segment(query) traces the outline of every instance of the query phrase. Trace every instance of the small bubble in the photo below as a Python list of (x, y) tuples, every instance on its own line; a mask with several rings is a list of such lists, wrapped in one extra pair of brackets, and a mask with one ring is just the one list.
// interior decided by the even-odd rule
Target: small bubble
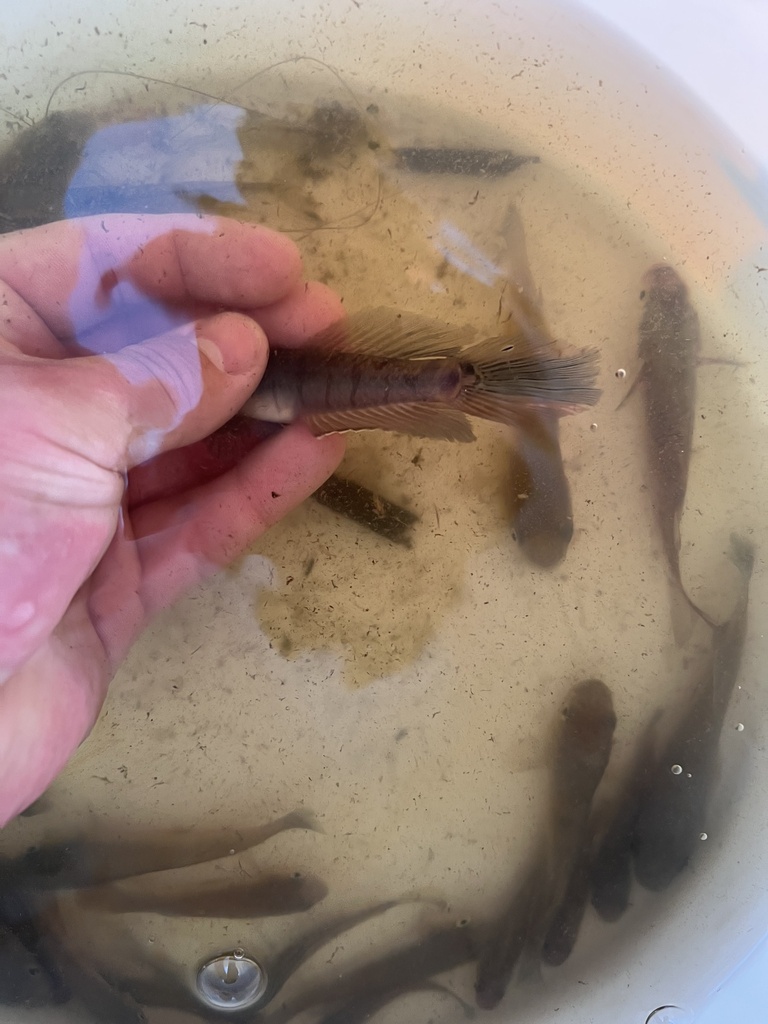
[(626, 369), (620, 368), (615, 371), (615, 377), (620, 380), (626, 378)]
[(736, 726), (736, 731), (741, 732), (743, 732), (745, 727), (743, 723), (738, 723)]
[(706, 832), (702, 832), (701, 834), (700, 832), (700, 840), (705, 842), (708, 838), (708, 834)]
[(154, 944), (155, 940), (155, 938), (154, 936), (150, 936), (148, 939), (148, 943), (150, 944)]
[(233, 951), (233, 958), (238, 960), (244, 958), (245, 952), (243, 948), (239, 947)]
[(592, 422), (590, 426), (590, 430), (594, 432), (598, 429), (598, 425), (596, 422)]
[(686, 778), (692, 778), (692, 773), (686, 773)]
[(229, 850), (229, 855), (231, 856), (235, 854), (235, 850), (234, 848)]
[(680, 775), (684, 772), (682, 766), (678, 764), (673, 764), (670, 769), (673, 775)]

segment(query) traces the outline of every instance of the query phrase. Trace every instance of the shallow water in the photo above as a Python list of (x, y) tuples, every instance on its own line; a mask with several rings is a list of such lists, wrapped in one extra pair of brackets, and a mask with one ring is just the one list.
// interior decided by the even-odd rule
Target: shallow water
[[(90, 110), (96, 131), (115, 121), (129, 123), (84, 160), (64, 200), (66, 210), (199, 208), (248, 216), (294, 234), (309, 274), (339, 290), (349, 310), (389, 304), (493, 334), (500, 328), (510, 253), (499, 225), (512, 205), (524, 224), (531, 273), (556, 339), (601, 349), (599, 406), (562, 420), (561, 445), (572, 494), (575, 533), (565, 560), (551, 571), (533, 567), (515, 542), (509, 512), (509, 429), (476, 422), (477, 443), (462, 445), (371, 432), (351, 437), (342, 472), (418, 513), (411, 549), (401, 548), (310, 502), (290, 515), (234, 565), (160, 617), (137, 644), (117, 677), (95, 732), (51, 790), (51, 810), (8, 827), (1, 848), (14, 854), (33, 842), (93, 830), (129, 836), (136, 827), (192, 826), (237, 831), (303, 807), (313, 812), (323, 832), (287, 831), (258, 849), (184, 872), (193, 881), (286, 869), (320, 876), (330, 895), (308, 912), (252, 922), (100, 914), (63, 895), (60, 914), (92, 963), (131, 972), (135, 957), (163, 955), (189, 970), (211, 954), (241, 946), (265, 963), (310, 925), (336, 914), (409, 894), (445, 902), (401, 906), (335, 940), (308, 963), (275, 1002), (401, 944), (443, 923), (480, 924), (494, 914), (546, 824), (552, 736), (565, 695), (576, 681), (597, 675), (611, 688), (618, 724), (604, 791), (617, 787), (644, 725), (659, 707), (675, 712), (695, 682), (709, 632), (691, 619), (684, 645), (674, 639), (666, 568), (649, 503), (641, 404), (635, 397), (617, 410), (636, 375), (640, 277), (667, 252), (622, 205), (589, 190), (544, 159), (499, 177), (413, 174), (396, 166), (393, 149), (410, 145), (488, 147), (529, 154), (524, 138), (389, 96), (357, 97), (320, 66), (268, 73), (240, 88), (221, 86), (222, 103), (140, 78), (77, 75), (54, 94), (50, 111)], [(763, 424), (750, 389), (751, 338), (692, 280), (687, 281), (701, 318), (704, 355), (740, 360), (742, 365), (702, 366), (682, 551), (683, 574), (692, 596), (718, 619), (728, 615), (738, 582), (725, 557), (730, 530), (752, 537), (760, 551), (765, 531), (753, 482), (760, 477)], [(633, 914), (664, 912), (663, 894), (613, 927), (590, 918), (572, 959), (582, 977), (599, 978), (603, 950), (631, 936)], [(726, 721), (727, 750), (720, 795), (727, 791), (750, 731), (729, 735), (755, 708), (756, 665), (748, 645), (742, 677)], [(381, 1021), (463, 1019), (461, 1008), (435, 994), (421, 993), (381, 1011)], [(307, 163), (306, 132), (317, 98), (356, 112)], [(473, 969), (465, 966), (448, 977), (455, 992), (472, 1002)], [(135, 143), (152, 117), (163, 152)], [(239, 165), (232, 126), (245, 152), (259, 138), (258, 159)], [(706, 846), (716, 847), (727, 816), (712, 815)], [(533, 980), (507, 999), (536, 1003), (539, 982)], [(243, 125), (240, 106), (259, 111)], [(125, 930), (137, 944), (125, 952)]]

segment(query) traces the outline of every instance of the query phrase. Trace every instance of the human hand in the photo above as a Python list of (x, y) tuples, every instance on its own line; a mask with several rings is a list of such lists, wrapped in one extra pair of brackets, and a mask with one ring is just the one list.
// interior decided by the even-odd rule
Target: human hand
[[(6, 823), (44, 791), (94, 724), (117, 666), (153, 614), (240, 553), (265, 529), (314, 491), (336, 467), (344, 451), (341, 437), (314, 438), (302, 427), (290, 427), (254, 449), (241, 463), (212, 482), (198, 483), (188, 461), (182, 474), (174, 474), (174, 461), (234, 415), (260, 381), (270, 344), (296, 345), (341, 317), (341, 302), (322, 285), (302, 283), (299, 253), (288, 239), (258, 226), (187, 215), (141, 217), (114, 215), (53, 224), (0, 237), (0, 826)], [(131, 505), (128, 471), (154, 457), (183, 490)]]

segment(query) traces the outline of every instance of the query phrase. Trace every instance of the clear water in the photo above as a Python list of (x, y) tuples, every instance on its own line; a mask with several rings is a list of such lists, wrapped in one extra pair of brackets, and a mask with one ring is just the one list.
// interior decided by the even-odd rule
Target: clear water
[[(309, 501), (234, 564), (159, 618), (137, 644), (114, 682), (99, 724), (51, 791), (50, 810), (8, 826), (0, 844), (6, 853), (80, 833), (130, 837), (134, 829), (215, 828), (231, 834), (299, 808), (312, 810), (323, 832), (287, 831), (258, 849), (184, 871), (185, 880), (232, 879), (283, 868), (321, 876), (330, 894), (309, 912), (253, 922), (102, 913), (63, 894), (59, 908), (69, 941), (95, 966), (132, 975), (164, 956), (189, 984), (197, 963), (240, 946), (267, 966), (284, 945), (335, 914), (416, 893), (425, 901), (401, 906), (334, 940), (302, 967), (276, 1000), (278, 1004), (440, 925), (490, 919), (546, 827), (553, 733), (566, 692), (581, 679), (598, 675), (611, 689), (618, 718), (614, 752), (601, 793), (619, 787), (644, 725), (660, 706), (672, 724), (709, 646), (706, 628), (691, 621), (682, 645), (673, 636), (669, 584), (649, 501), (640, 401), (617, 407), (636, 376), (640, 277), (666, 250), (622, 209), (543, 160), (499, 177), (412, 174), (396, 167), (392, 149), (410, 144), (503, 148), (529, 154), (524, 139), (392, 96), (356, 96), (320, 65), (273, 69), (239, 89), (221, 83), (222, 103), (142, 78), (86, 74), (67, 81), (52, 97), (50, 111), (88, 110), (96, 128), (129, 121), (94, 158), (83, 185), (158, 209), (191, 208), (179, 192), (214, 195), (203, 207), (263, 221), (295, 236), (309, 274), (339, 290), (349, 310), (388, 304), (496, 333), (503, 311), (507, 274), (521, 258), (499, 227), (512, 206), (524, 225), (530, 271), (555, 337), (601, 350), (600, 405), (562, 421), (561, 443), (573, 501), (575, 534), (565, 560), (552, 571), (531, 566), (514, 540), (509, 508), (511, 430), (476, 423), (477, 443), (463, 446), (372, 432), (351, 437), (341, 472), (418, 512), (411, 549), (396, 546)], [(737, 581), (724, 556), (731, 528), (760, 542), (765, 530), (751, 482), (760, 471), (758, 441), (736, 461), (729, 454), (744, 434), (749, 366), (703, 366), (682, 549), (683, 574), (693, 597), (720, 619), (731, 609)], [(599, 979), (603, 953), (630, 938), (639, 915), (663, 913), (665, 895), (649, 900), (635, 888), (632, 908), (619, 925), (600, 924), (591, 911), (567, 968), (577, 978)], [(300, 162), (306, 125), (317, 99), (357, 112), (352, 136), (308, 168)], [(728, 713), (720, 804), (732, 793), (749, 725), (734, 743), (737, 723), (750, 721), (756, 668), (748, 648), (741, 683)], [(747, 341), (689, 280), (700, 313), (704, 354), (749, 361)], [(441, 994), (417, 992), (391, 1004), (376, 1019), (459, 1021), (465, 1011)], [(231, 206), (238, 152), (227, 148), (241, 111), (258, 110), (259, 156), (237, 181), (248, 208)], [(134, 142), (147, 118), (165, 119), (163, 155)], [(534, 1005), (552, 973), (510, 990), (505, 1006)], [(472, 1003), (472, 965), (442, 979)], [(728, 814), (712, 812), (704, 857), (720, 844)], [(67, 1019), (68, 1007), (45, 1008), (28, 1019)], [(166, 1010), (148, 1010), (150, 1022), (174, 1019)]]

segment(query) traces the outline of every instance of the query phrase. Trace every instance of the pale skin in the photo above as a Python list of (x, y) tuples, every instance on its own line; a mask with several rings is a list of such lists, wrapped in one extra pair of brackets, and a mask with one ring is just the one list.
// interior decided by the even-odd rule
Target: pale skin
[(233, 416), (260, 380), (270, 345), (296, 346), (343, 315), (339, 299), (322, 285), (303, 282), (300, 255), (291, 241), (262, 227), (209, 217), (115, 215), (60, 223), (0, 236), (0, 827), (24, 809), (48, 787), (97, 720), (111, 678), (137, 636), (154, 614), (241, 553), (262, 532), (313, 492), (336, 469), (344, 451), (341, 437), (315, 438), (298, 425), (257, 446), (236, 468), (211, 481), (131, 508), (130, 470), (156, 455), (176, 451), (205, 437)]

